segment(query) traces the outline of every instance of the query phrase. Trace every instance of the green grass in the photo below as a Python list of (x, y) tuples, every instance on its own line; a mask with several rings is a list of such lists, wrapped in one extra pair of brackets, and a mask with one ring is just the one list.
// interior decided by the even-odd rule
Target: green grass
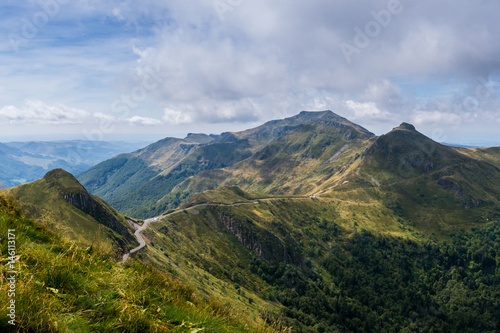
[[(16, 331), (21, 332), (198, 332), (271, 332), (271, 327), (264, 325), (252, 327), (239, 320), (229, 308), (225, 307), (216, 300), (198, 297), (196, 290), (172, 277), (138, 261), (130, 260), (124, 265), (118, 264), (112, 257), (93, 248), (80, 247), (75, 244), (64, 241), (44, 227), (24, 218), (11, 201), (0, 198), (0, 230), (2, 230), (0, 249), (2, 264), (0, 303), (5, 305), (9, 300), (6, 291), (7, 252), (6, 230), (15, 228), (16, 240), (16, 250), (20, 257), (16, 264), (16, 269), (19, 273), (16, 284)], [(12, 331), (12, 327), (4, 320), (0, 320), (0, 328), (3, 332)], [(0, 317), (6, 319), (6, 306), (0, 308)]]
[[(348, 190), (316, 198), (267, 198), (256, 204), (233, 206), (205, 206), (183, 211), (151, 225), (144, 233), (149, 242), (146, 249), (138, 254), (138, 258), (166, 271), (171, 271), (209, 297), (216, 294), (240, 313), (249, 313), (253, 319), (263, 314), (269, 318), (280, 318), (296, 332), (361, 331), (376, 331), (381, 322), (388, 331), (443, 331), (472, 332), (476, 329), (493, 332), (500, 323), (494, 318), (499, 268), (494, 263), (498, 252), (499, 222), (461, 224), (463, 220), (458, 221), (451, 230), (437, 230), (438, 239), (427, 225), (413, 224), (394, 202), (397, 195), (388, 196), (381, 188), (369, 187)], [(222, 188), (221, 198), (233, 188)], [(439, 217), (429, 220), (439, 225)], [(210, 193), (211, 197), (218, 198), (215, 193)]]
[[(72, 175), (61, 170), (53, 170), (40, 180), (1, 192), (19, 202), (24, 214), (30, 218), (44, 225), (65, 239), (75, 241), (81, 245), (92, 245), (106, 252), (120, 254), (138, 245), (133, 234), (133, 228), (125, 221), (125, 216), (119, 213), (100, 198), (90, 196)], [(97, 216), (93, 217), (69, 203), (64, 196), (69, 194), (86, 195), (105, 215), (102, 221)], [(112, 219), (120, 224), (120, 229), (113, 230), (105, 224), (107, 219)]]

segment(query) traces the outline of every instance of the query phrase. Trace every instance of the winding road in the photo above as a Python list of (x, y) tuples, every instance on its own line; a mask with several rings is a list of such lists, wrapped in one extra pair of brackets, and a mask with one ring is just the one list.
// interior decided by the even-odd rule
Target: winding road
[(198, 207), (207, 206), (217, 206), (234, 207), (242, 205), (251, 205), (258, 204), (262, 201), (266, 201), (288, 199), (297, 199), (301, 200), (306, 199), (311, 199), (311, 195), (306, 197), (280, 197), (268, 198), (256, 199), (251, 202), (241, 202), (232, 204), (212, 203), (205, 203), (199, 204), (183, 209), (179, 209), (169, 213), (155, 217), (144, 220), (144, 224), (136, 230), (134, 234), (138, 241), (140, 245), (127, 253), (123, 255), (121, 263), (123, 263), (128, 259), (130, 255), (140, 250), (146, 246), (146, 243), (140, 232), (144, 231), (148, 227), (150, 223), (159, 221), (165, 218), (170, 216), (187, 210), (191, 210)]
[(132, 254), (140, 250), (145, 247), (146, 243), (144, 239), (140, 233), (145, 230), (149, 225), (150, 223), (159, 221), (167, 217), (184, 211), (193, 209), (197, 207), (206, 206), (229, 206), (233, 207), (243, 205), (258, 204), (262, 200), (276, 199), (274, 198), (268, 198), (256, 200), (252, 202), (245, 202), (230, 204), (225, 204), (207, 203), (199, 204), (183, 209), (179, 209), (164, 215), (162, 215), (144, 220), (144, 224), (140, 228), (136, 230), (134, 234), (138, 241), (140, 245), (127, 253), (123, 255), (121, 263), (125, 262), (129, 257)]

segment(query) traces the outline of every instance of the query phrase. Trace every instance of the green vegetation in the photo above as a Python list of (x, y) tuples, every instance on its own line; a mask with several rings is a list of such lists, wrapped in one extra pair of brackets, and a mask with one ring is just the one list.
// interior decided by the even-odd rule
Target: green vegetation
[(189, 136), (185, 139), (166, 138), (133, 154), (125, 154), (100, 164), (78, 176), (83, 185), (92, 193), (101, 197), (123, 213), (139, 218), (145, 218), (157, 215), (170, 208), (174, 208), (187, 200), (195, 193), (219, 187), (236, 185), (247, 191), (274, 194), (304, 194), (317, 190), (315, 183), (340, 170), (337, 165), (331, 165), (326, 162), (347, 145), (350, 149), (343, 154), (338, 161), (342, 167), (347, 167), (356, 154), (362, 153), (374, 135), (359, 126), (329, 111), (323, 112), (303, 112), (296, 116), (282, 120), (272, 121), (253, 129), (236, 133), (223, 133), (214, 140), (204, 143), (189, 141)]
[(278, 264), (270, 265), (257, 260), (253, 265), (252, 270), (260, 273), (274, 287), (269, 296), (287, 307), (280, 315), (287, 325), (295, 327), (297, 332), (332, 332), (336, 331), (365, 332), (495, 332), (500, 329), (500, 301), (498, 297), (500, 290), (500, 268), (497, 261), (500, 256), (500, 223), (496, 222), (470, 232), (461, 232), (453, 235), (449, 243), (437, 244), (430, 242), (419, 243), (407, 240), (376, 236), (368, 232), (354, 233), (348, 242), (342, 241), (339, 246), (330, 250), (317, 261), (319, 268), (328, 273), (328, 278), (322, 278), (321, 273), (288, 265)]
[(232, 134), (234, 140), (243, 138), (250, 143), (249, 150), (254, 153), (247, 158), (223, 168), (200, 171), (176, 185), (171, 191), (165, 191), (163, 197), (149, 208), (149, 214), (154, 215), (169, 208), (173, 208), (189, 200), (193, 194), (222, 186), (237, 186), (246, 191), (256, 193), (278, 195), (304, 195), (321, 193), (337, 184), (340, 177), (354, 166), (354, 162), (373, 140), (373, 134), (331, 112), (320, 112), (316, 113), (302, 113), (297, 116), (278, 121), (271, 122), (255, 129)]
[(77, 176), (83, 185), (91, 192), (101, 197), (123, 213), (136, 217), (145, 218), (160, 213), (168, 208), (167, 206), (153, 207), (158, 200), (171, 190), (183, 180), (204, 170), (225, 167), (246, 158), (250, 155), (249, 146), (246, 140), (238, 140), (234, 142), (212, 142), (197, 135), (191, 135), (184, 139), (167, 138), (151, 145), (135, 153), (120, 155), (113, 159), (104, 162)]
[[(128, 250), (136, 240), (130, 239), (132, 228), (123, 216), (102, 200), (89, 194), (72, 176), (57, 169), (41, 180), (9, 191), (29, 217), (35, 218), (66, 238), (99, 245), (99, 253), (89, 252), (72, 244), (54, 255), (65, 260), (67, 253), (81, 261), (78, 265), (98, 265), (103, 261), (114, 275), (101, 278), (106, 292), (113, 285), (135, 297), (129, 300), (131, 308), (142, 307), (141, 315), (152, 331), (190, 330), (195, 332), (244, 329), (230, 314), (196, 299), (216, 299), (228, 308), (246, 324), (266, 331), (265, 322), (275, 323), (274, 327), (291, 327), (292, 332), (494, 332), (500, 331), (500, 190), (499, 149), (468, 149), (443, 146), (422, 135), (406, 122), (380, 138), (331, 112), (302, 112), (297, 116), (267, 123), (251, 130), (214, 136), (191, 134), (184, 139), (167, 138), (134, 153), (122, 155), (99, 165), (80, 176), (86, 187), (109, 200), (113, 206), (137, 217), (151, 217), (168, 212), (176, 212), (161, 220), (154, 220), (142, 233), (148, 246), (133, 254), (125, 266), (116, 266), (107, 255), (114, 249)], [(108, 297), (90, 287), (84, 297), (98, 293), (105, 310), (95, 313), (96, 324), (86, 317), (90, 308), (81, 308), (77, 297), (67, 315), (105, 331), (122, 324), (121, 313), (129, 310)], [(76, 274), (68, 283), (55, 287), (44, 282), (58, 298), (85, 285)], [(147, 279), (150, 275), (161, 283), (191, 286), (192, 294), (179, 293), (162, 294), (162, 288)], [(152, 286), (150, 291), (131, 286), (134, 273)], [(184, 311), (198, 311), (204, 307), (211, 320)], [(138, 326), (123, 326), (125, 331), (140, 330)], [(82, 271), (68, 264), (77, 275)], [(164, 304), (176, 299), (171, 308)], [(172, 280), (171, 276), (178, 278), (184, 285)], [(105, 230), (94, 235), (90, 230)]]
[(74, 241), (83, 246), (96, 246), (109, 253), (113, 253), (118, 256), (138, 245), (133, 233), (133, 229), (128, 223), (125, 216), (119, 213), (100, 198), (93, 196), (86, 191), (72, 175), (60, 169), (56, 169), (49, 172), (40, 180), (11, 189), (2, 192), (18, 201), (24, 214), (30, 218), (44, 225), (65, 239)]
[[(258, 313), (262, 317), (282, 322), (294, 332), (439, 332), (443, 331), (466, 332), (496, 332), (500, 327), (499, 296), (500, 290), (500, 225), (499, 221), (479, 224), (469, 231), (458, 228), (453, 233), (446, 232), (446, 241), (432, 240), (432, 236), (389, 216), (391, 209), (358, 209), (357, 214), (343, 218), (343, 204), (336, 205), (334, 199), (269, 198), (253, 205), (201, 207), (171, 216), (166, 220), (154, 225), (144, 233), (153, 243), (139, 255), (141, 259), (165, 270), (174, 269), (191, 284), (199, 287), (208, 295), (219, 295), (231, 300), (234, 307)], [(371, 232), (363, 228), (371, 226)]]
[(209, 190), (199, 193), (194, 194), (189, 201), (182, 205), (181, 204), (181, 208), (185, 208), (200, 204), (208, 203), (213, 204), (220, 204), (231, 205), (241, 203), (252, 203), (259, 199), (270, 198), (273, 196), (256, 194), (242, 191), (239, 187), (235, 186), (228, 186), (226, 187), (221, 187), (215, 190)]
[[(180, 282), (169, 275), (136, 261), (129, 261), (124, 265), (117, 264), (113, 258), (94, 247), (82, 247), (64, 241), (44, 227), (24, 218), (12, 202), (0, 197), (0, 253), (2, 264), (0, 303), (6, 305), (9, 301), (5, 287), (7, 283), (7, 229), (14, 229), (16, 237), (16, 249), (18, 256), (15, 265), (18, 272), (16, 283), (16, 331), (21, 332), (213, 332), (271, 332), (272, 330), (263, 324), (253, 323), (254, 328), (244, 321), (244, 317), (239, 316), (217, 300), (197, 297), (195, 289)], [(7, 310), (5, 305), (0, 308), (0, 331), (5, 332), (13, 330), (7, 321)]]

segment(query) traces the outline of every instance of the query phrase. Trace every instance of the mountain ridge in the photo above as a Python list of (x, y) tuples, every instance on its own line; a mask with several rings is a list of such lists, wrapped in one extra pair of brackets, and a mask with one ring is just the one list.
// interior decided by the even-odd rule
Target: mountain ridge
[[(198, 143), (189, 142), (185, 139), (165, 138), (132, 154), (122, 154), (95, 167), (77, 176), (82, 183), (89, 191), (102, 197), (114, 206), (128, 214), (144, 218), (161, 212), (161, 208), (154, 208), (158, 200), (177, 186), (185, 179), (207, 170), (216, 170), (234, 165), (256, 154), (270, 144), (294, 131), (308, 132), (308, 127), (300, 126), (327, 127), (344, 131), (345, 139), (354, 139), (358, 137), (372, 137), (372, 133), (340, 116), (336, 115), (332, 111), (314, 112), (303, 111), (298, 115), (284, 119), (271, 121), (255, 128), (239, 132), (225, 132), (208, 142)], [(147, 212), (152, 207), (152, 211)]]
[[(192, 140), (167, 138), (138, 151), (104, 162), (102, 181), (126, 179), (131, 193), (122, 204), (142, 208), (133, 210), (150, 218), (141, 230), (141, 247), (124, 263), (124, 267), (136, 267), (138, 261), (174, 276), (195, 288), (200, 298), (220, 298), (227, 308), (239, 309), (244, 317), (284, 325), (294, 332), (430, 331), (494, 331), (500, 327), (498, 305), (494, 295), (498, 294), (498, 257), (500, 253), (500, 170), (498, 166), (500, 149), (467, 149), (444, 146), (419, 133), (412, 124), (403, 123), (384, 135), (376, 136), (362, 128), (335, 121), (336, 114), (327, 113), (302, 113), (292, 119), (241, 132), (227, 132), (217, 136), (191, 135)], [(72, 176), (61, 170), (54, 170), (38, 182), (17, 188), (19, 201), (28, 215), (43, 209), (41, 200), (52, 211), (73, 212), (92, 205), (81, 205), (76, 197), (87, 192)], [(161, 314), (153, 299), (146, 299), (143, 312)], [(75, 215), (50, 215), (55, 222), (65, 224)], [(91, 197), (94, 201), (112, 209), (97, 197)], [(97, 221), (86, 227), (102, 226)], [(121, 245), (106, 240), (114, 248)], [(141, 207), (148, 199), (152, 204)]]
[[(107, 192), (104, 188), (92, 189), (90, 174), (95, 171), (99, 175), (99, 166), (78, 177), (89, 190), (103, 197), (116, 207), (131, 215), (145, 218), (160, 214), (167, 209), (176, 207), (185, 202), (195, 193), (223, 186), (238, 186), (246, 191), (278, 195), (309, 195), (326, 194), (334, 190), (359, 184), (371, 184), (379, 187), (417, 177), (453, 165), (477, 164), (487, 177), (496, 177), (496, 171), (489, 166), (498, 167), (498, 150), (469, 150), (441, 145), (422, 134), (411, 124), (403, 123), (384, 135), (376, 136), (364, 128), (330, 111), (312, 112), (303, 111), (293, 117), (270, 121), (251, 129), (239, 132), (225, 132), (206, 143), (189, 146), (190, 150), (171, 158), (162, 157), (163, 167), (156, 170), (139, 165), (128, 173), (119, 166), (110, 169), (120, 178), (128, 178), (124, 184), (128, 184), (126, 193)], [(151, 151), (149, 163), (166, 150), (172, 155), (170, 148), (164, 146), (167, 142), (183, 140), (167, 138), (145, 148), (142, 152)], [(470, 202), (483, 200), (470, 196)], [(480, 191), (480, 196), (485, 197), (485, 191)], [(112, 181), (109, 186), (116, 187)]]

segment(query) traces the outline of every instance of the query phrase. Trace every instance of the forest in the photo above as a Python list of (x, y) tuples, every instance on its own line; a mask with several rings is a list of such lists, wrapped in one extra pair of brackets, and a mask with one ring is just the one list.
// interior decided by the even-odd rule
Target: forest
[(357, 232), (352, 238), (338, 243), (325, 254), (317, 253), (320, 257), (304, 263), (303, 267), (283, 264), (270, 264), (257, 260), (252, 261), (252, 271), (274, 287), (268, 298), (283, 304), (286, 308), (280, 313), (268, 313), (263, 316), (280, 320), (297, 332), (499, 332), (500, 325), (500, 223), (496, 221), (468, 231), (459, 231), (443, 242), (429, 241), (422, 243), (409, 240), (374, 235), (366, 231)]

